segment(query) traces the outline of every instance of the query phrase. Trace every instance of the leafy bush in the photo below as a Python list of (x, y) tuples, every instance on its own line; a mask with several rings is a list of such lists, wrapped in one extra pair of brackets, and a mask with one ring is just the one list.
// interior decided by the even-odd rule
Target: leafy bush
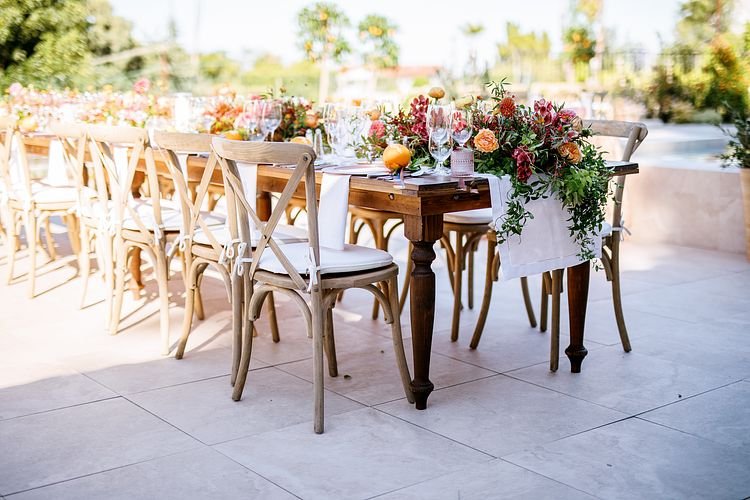
[(709, 61), (703, 70), (709, 76), (709, 84), (704, 98), (702, 102), (702, 108), (708, 108), (719, 109), (724, 119), (729, 120), (733, 114), (747, 115), (749, 103), (748, 94), (748, 73), (746, 64), (741, 61), (732, 47), (722, 37), (718, 37), (712, 42)]

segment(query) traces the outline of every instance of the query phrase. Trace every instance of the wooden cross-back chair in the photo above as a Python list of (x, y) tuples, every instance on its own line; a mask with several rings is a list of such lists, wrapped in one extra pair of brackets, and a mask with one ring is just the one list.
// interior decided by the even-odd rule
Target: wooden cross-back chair
[[(333, 377), (337, 374), (331, 310), (340, 291), (349, 288), (360, 288), (370, 291), (380, 300), (387, 322), (392, 325), (392, 334), (398, 367), (407, 398), (413, 400), (409, 386), (410, 379), (403, 346), (398, 309), (397, 284), (398, 268), (387, 253), (375, 249), (346, 245), (343, 250), (320, 248), (313, 151), (309, 146), (283, 143), (252, 143), (214, 138), (213, 144), (223, 171), (228, 204), (238, 217), (230, 217), (229, 226), (233, 239), (238, 239), (235, 272), (242, 275), (246, 305), (246, 324), (243, 329), (242, 359), (232, 397), (238, 401), (242, 396), (252, 352), (251, 323), (257, 319), (265, 295), (272, 292), (282, 293), (292, 298), (311, 325), (313, 339), (314, 431), (321, 434), (324, 427), (323, 404), (323, 350), (327, 353), (329, 372)], [(238, 162), (296, 165), (268, 221), (262, 221), (244, 195)], [(274, 230), (285, 213), (293, 195), (304, 181), (309, 240), (301, 243), (281, 244), (275, 240)], [(251, 226), (262, 228), (258, 240), (252, 240)], [(388, 292), (383, 292), (374, 284), (379, 284)], [(310, 305), (303, 299), (309, 295)]]
[[(90, 193), (80, 191), (76, 185), (54, 185), (46, 182), (33, 180), (29, 163), (23, 135), (12, 118), (4, 117), (0, 123), (0, 128), (5, 129), (5, 139), (3, 149), (3, 158), (0, 162), (4, 187), (3, 203), (7, 221), (8, 283), (12, 281), (21, 225), (25, 228), (30, 263), (28, 274), (28, 296), (34, 298), (37, 268), (37, 251), (43, 248), (38, 244), (40, 229), (43, 225), (49, 260), (57, 257), (49, 220), (53, 216), (61, 216), (66, 224), (73, 252), (78, 254), (80, 250), (78, 238), (76, 211), (81, 196), (86, 196)], [(73, 124), (55, 124), (53, 130), (60, 142), (63, 165), (66, 177), (76, 180), (82, 175), (85, 141), (83, 128)], [(15, 172), (10, 170), (13, 161)]]
[[(613, 192), (610, 222), (606, 223), (602, 231), (602, 255), (601, 260), (607, 280), (611, 282), (613, 306), (621, 342), (625, 352), (630, 352), (631, 348), (623, 313), (620, 284), (620, 246), (624, 229), (622, 213), (622, 206), (626, 176), (616, 176), (612, 178)], [(546, 332), (548, 317), (551, 317), (552, 326), (551, 330), (550, 371), (556, 371), (558, 367), (559, 351), (560, 298), (563, 291), (562, 282), (564, 270), (555, 270), (542, 275), (542, 285), (539, 329)], [(625, 140), (619, 160), (630, 161), (632, 155), (646, 138), (648, 131), (645, 124), (636, 122), (601, 120), (586, 120), (583, 126), (590, 127), (596, 137)], [(492, 280), (497, 280), (499, 261), (497, 256), (487, 276), (485, 296), (477, 325), (470, 346), (473, 349), (477, 347), (480, 340), (489, 305)], [(548, 299), (551, 295), (552, 299), (551, 315), (548, 312)]]
[[(114, 292), (111, 302), (109, 329), (110, 335), (118, 332), (125, 287), (125, 277), (129, 251), (136, 249), (143, 251), (151, 262), (157, 284), (160, 303), (160, 330), (163, 355), (170, 352), (168, 297), (169, 263), (167, 248), (168, 239), (178, 235), (182, 226), (180, 210), (169, 200), (162, 199), (157, 170), (146, 130), (134, 127), (93, 125), (88, 128), (90, 151), (93, 164), (100, 206), (101, 223), (107, 225), (110, 238), (104, 238), (103, 246), (105, 258), (113, 254), (113, 273), (109, 265), (105, 272), (108, 289)], [(145, 167), (145, 184), (136, 190), (132, 185), (142, 160)]]
[[(179, 239), (179, 250), (183, 257), (186, 294), (185, 312), (182, 334), (175, 355), (176, 359), (182, 359), (191, 330), (193, 315), (203, 320), (204, 314), (200, 292), (200, 285), (204, 272), (209, 266), (218, 272), (224, 283), (232, 306), (233, 358), (231, 384), (235, 381), (241, 353), (241, 339), (243, 288), (238, 275), (232, 272), (236, 240), (232, 240), (224, 215), (203, 210), (204, 205), (209, 210), (215, 205), (213, 195), (215, 191), (217, 174), (221, 175), (217, 158), (211, 147), (212, 135), (183, 133), (155, 132), (153, 142), (156, 152), (169, 168), (181, 206), (182, 218), (182, 228)], [(187, 156), (196, 154), (207, 155), (207, 159), (196, 187), (188, 172)], [(305, 241), (306, 232), (286, 227), (275, 235), (283, 242)], [(270, 329), (274, 342), (280, 341), (272, 293), (268, 295)], [(237, 216), (232, 211), (229, 216)]]

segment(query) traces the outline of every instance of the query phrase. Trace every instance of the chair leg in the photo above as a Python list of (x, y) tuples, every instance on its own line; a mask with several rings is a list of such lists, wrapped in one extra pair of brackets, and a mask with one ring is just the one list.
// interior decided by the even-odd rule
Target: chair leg
[(190, 269), (186, 269), (185, 278), (185, 288), (186, 292), (185, 305), (185, 310), (183, 320), (182, 333), (175, 354), (175, 359), (182, 359), (185, 351), (187, 342), (192, 328), (193, 315), (195, 311), (195, 298), (198, 287), (197, 281), (198, 265), (191, 265)]
[(324, 314), (322, 307), (322, 293), (318, 290), (313, 290), (311, 297), (312, 306), (313, 340), (313, 362), (314, 372), (313, 376), (314, 396), (314, 432), (319, 434), (324, 432), (324, 388), (323, 365), (323, 349)]
[(532, 303), (529, 292), (528, 281), (527, 277), (521, 277), (520, 279), (522, 291), (523, 298), (529, 321), (531, 327), (535, 328), (537, 325)]
[(540, 306), (540, 315), (539, 328), (541, 332), (546, 332), (547, 328), (548, 316), (548, 296), (549, 292), (547, 282), (542, 275), (541, 295)]
[(456, 232), (456, 243), (454, 251), (453, 272), (453, 304), (451, 334), (451, 341), (454, 342), (458, 340), (461, 309), (462, 283), (462, 270), (464, 258), (463, 236), (460, 232)]
[(26, 221), (25, 221), (27, 241), (29, 253), (30, 264), (28, 276), (29, 283), (28, 288), (28, 298), (34, 298), (35, 294), (35, 282), (37, 254), (37, 234), (38, 230), (37, 225), (37, 220), (34, 214), (28, 211), (25, 216)]
[(278, 324), (274, 296), (272, 291), (266, 296), (265, 300), (267, 304), (269, 319), (270, 328), (273, 342), (276, 343), (280, 342), (280, 337)]
[(12, 211), (9, 210), (9, 223), (6, 231), (7, 237), (6, 247), (7, 249), (7, 284), (11, 283), (13, 279), (14, 264), (18, 246), (18, 234), (16, 230), (15, 215)]
[(194, 292), (195, 296), (194, 298), (195, 310), (195, 314), (197, 319), (201, 320), (205, 320), (205, 312), (202, 299), (202, 295), (200, 287), (200, 278)]
[[(233, 334), (232, 343), (232, 370), (230, 379), (230, 383), (236, 387), (238, 377), (241, 370), (242, 362), (242, 355), (245, 340), (243, 334), (244, 332), (251, 337), (255, 337), (255, 323), (249, 320), (247, 308), (247, 304), (251, 295), (250, 283), (243, 279), (244, 278), (231, 271), (231, 275), (232, 315), (232, 330)], [(249, 357), (248, 359), (248, 366), (244, 369), (245, 377), (242, 382), (243, 387), (249, 365)], [(252, 346), (252, 339), (250, 339), (250, 346)]]
[(474, 257), (477, 250), (478, 243), (478, 239), (477, 242), (473, 242), (468, 250), (467, 261), (467, 280), (468, 308), (473, 311), (474, 301)]
[[(239, 401), (242, 397), (242, 395), (246, 381), (249, 368), (252, 350), (253, 332), (253, 321), (248, 318), (244, 321), (239, 321), (240, 327), (239, 332), (242, 339), (242, 348), (238, 351), (241, 353), (241, 357), (235, 379), (232, 397), (233, 401)], [(235, 283), (238, 285), (233, 287), (233, 299), (236, 295), (235, 290), (239, 290), (241, 296), (243, 286), (241, 278), (237, 277), (233, 281), (233, 286)], [(233, 304), (233, 313), (234, 311), (234, 302)], [(249, 302), (249, 297), (246, 298)], [(240, 304), (243, 301), (239, 300)], [(239, 306), (242, 310), (242, 305)]]
[(163, 242), (161, 248), (156, 248), (156, 274), (159, 294), (160, 308), (160, 330), (162, 346), (162, 355), (168, 355), (170, 351), (169, 312), (169, 291), (168, 286), (169, 272), (166, 253)]
[(332, 308), (328, 308), (325, 313), (323, 334), (325, 355), (327, 360), (329, 375), (331, 377), (337, 377), (338, 375), (337, 361), (335, 343), (334, 330), (333, 313)]
[[(115, 335), (118, 331), (122, 308), (125, 285), (125, 271), (127, 262), (127, 248), (123, 241), (115, 241), (116, 251), (114, 274), (115, 276), (114, 291), (114, 295), (111, 312), (109, 330), (110, 335)], [(106, 291), (111, 294), (111, 288)]]
[(56, 260), (57, 256), (54, 239), (51, 230), (51, 225), (49, 216), (44, 218), (44, 227), (45, 239), (47, 250), (50, 260)]
[(552, 318), (551, 335), (550, 360), (550, 371), (556, 372), (558, 368), (559, 358), (560, 319), (561, 286), (562, 280), (563, 270), (554, 270), (552, 273), (552, 283), (551, 287), (552, 293), (552, 309), (551, 314)]
[[(387, 251), (387, 241), (385, 238), (385, 229), (383, 221), (376, 221), (378, 222), (373, 224), (374, 229), (375, 248), (382, 250)], [(372, 317), (373, 321), (377, 319), (379, 315), (380, 305), (379, 301), (373, 297)]]
[(392, 313), (391, 316), (393, 320), (391, 326), (391, 330), (395, 356), (405, 394), (409, 403), (414, 403), (414, 398), (411, 389), (411, 378), (404, 348), (401, 326), (400, 315), (396, 314), (399, 306), (398, 285), (398, 279), (395, 277), (388, 281), (386, 286), (388, 291), (389, 305)]
[(485, 285), (480, 312), (470, 344), (470, 349), (476, 349), (481, 338), (486, 321), (491, 300), (493, 284), (494, 267), (496, 242), (495, 237), (488, 237), (487, 260), (486, 268)]
[(625, 352), (631, 352), (631, 346), (624, 318), (622, 304), (620, 283), (619, 260), (619, 241), (614, 241), (618, 235), (614, 235), (612, 245), (612, 256), (610, 260), (610, 266), (612, 274), (612, 293), (615, 316), (622, 346)]
[(80, 308), (84, 308), (90, 274), (90, 241), (87, 227), (83, 224), (81, 224), (79, 234), (79, 248), (80, 248), (78, 256), (79, 262), (79, 273), (82, 279), (82, 288)]
[(405, 263), (405, 272), (406, 270), (404, 281), (400, 295), (399, 300), (399, 315), (403, 310), (409, 291), (410, 283), (410, 279), (413, 267), (413, 263), (411, 257), (412, 248), (412, 244), (410, 242), (408, 246), (406, 265)]
[(79, 220), (74, 214), (70, 213), (63, 216), (68, 231), (68, 235), (71, 246), (71, 250), (75, 255), (79, 255), (81, 251), (80, 240), (80, 227)]
[[(115, 289), (114, 241), (112, 237), (107, 234), (100, 235), (96, 237), (102, 249), (101, 261), (103, 265), (101, 270), (103, 274), (105, 285), (105, 293), (104, 297), (105, 305), (105, 327), (109, 328), (112, 316), (113, 302), (113, 293)], [(122, 266), (126, 265), (123, 261)]]

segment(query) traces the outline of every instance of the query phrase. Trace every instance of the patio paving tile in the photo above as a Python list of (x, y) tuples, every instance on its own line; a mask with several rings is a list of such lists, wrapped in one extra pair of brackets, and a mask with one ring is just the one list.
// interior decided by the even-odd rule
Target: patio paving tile
[(166, 500), (180, 500), (188, 498), (222, 499), (255, 498), (286, 500), (297, 498), (277, 486), (208, 447), (198, 449), (135, 464), (25, 492), (9, 497), (14, 500), (54, 499), (59, 500), (74, 500), (86, 498), (106, 498), (111, 500), (141, 498), (150, 498)]
[(377, 497), (378, 500), (418, 500), (428, 498), (432, 500), (463, 500), (510, 499), (558, 500), (563, 498), (567, 500), (593, 500), (595, 497), (553, 480), (498, 459), (466, 470), (462, 470)]
[(14, 419), (0, 421), (0, 441), (3, 445), (3, 451), (0, 455), (0, 492), (5, 495), (153, 458), (175, 453), (197, 447), (200, 443), (133, 404), (121, 398), (116, 398)]
[(641, 415), (640, 418), (723, 444), (743, 449), (750, 454), (750, 382), (743, 381), (708, 392), (658, 409)]
[(510, 376), (631, 415), (650, 410), (686, 397), (714, 389), (738, 380), (734, 374), (707, 371), (635, 352), (624, 353), (619, 345), (598, 349), (584, 360), (582, 371), (585, 375), (570, 373), (565, 359), (561, 359), (561, 369), (554, 373), (550, 372), (545, 365), (538, 365), (507, 373)]
[(314, 435), (310, 422), (251, 437), (216, 445), (216, 449), (296, 495), (306, 499), (327, 498), (367, 498), (426, 480), (450, 472), (489, 461), (489, 456), (373, 409), (364, 409), (326, 418), (326, 434)]
[(494, 377), (435, 391), (430, 397), (428, 411), (416, 411), (405, 399), (378, 406), (379, 409), (414, 424), (497, 457), (577, 433), (625, 418), (624, 414), (549, 390), (499, 375)]
[(605, 499), (659, 498), (664, 499), (742, 498), (750, 495), (750, 454), (661, 426), (633, 418), (573, 436), (529, 450), (502, 457), (507, 461)]
[[(388, 340), (379, 339), (356, 346), (337, 348), (339, 376), (334, 378), (328, 376), (326, 371), (325, 386), (330, 390), (369, 406), (404, 398), (404, 391), (397, 366), (392, 342)], [(494, 372), (434, 353), (431, 358), (431, 379), (436, 387), (444, 387), (494, 375)], [(312, 359), (280, 366), (279, 368), (304, 379), (312, 381)], [(405, 339), (404, 346), (412, 375), (411, 339)]]
[(0, 363), (0, 420), (6, 419), (108, 398), (115, 397), (115, 393), (87, 377), (56, 363), (26, 361)]
[[(231, 399), (232, 389), (228, 376), (130, 395), (130, 400), (204, 443), (212, 444), (258, 434), (312, 420), (313, 414), (313, 389), (312, 384), (274, 368), (252, 371), (248, 376), (242, 400), (237, 403)], [(325, 396), (326, 414), (332, 415), (361, 408), (360, 404), (328, 391)]]

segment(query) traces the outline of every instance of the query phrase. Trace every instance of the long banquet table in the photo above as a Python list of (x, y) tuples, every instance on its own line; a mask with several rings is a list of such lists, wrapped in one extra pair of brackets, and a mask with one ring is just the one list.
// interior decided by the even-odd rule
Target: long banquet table
[[(403, 189), (390, 181), (360, 177), (351, 177), (349, 201), (351, 205), (403, 214), (405, 235), (413, 245), (411, 255), (414, 265), (410, 278), (410, 304), (414, 378), (411, 385), (417, 409), (426, 409), (428, 397), (435, 387), (429, 377), (436, 294), (435, 275), (431, 267), (435, 257), (434, 244), (441, 238), (443, 231), (443, 214), (451, 212), (490, 207), (490, 196), (486, 179), (476, 178), (462, 183), (446, 178), (425, 176), (417, 178), (406, 178)], [(585, 262), (567, 269), (567, 284), (570, 344), (565, 350), (573, 373), (580, 373), (582, 363), (588, 352), (583, 344), (590, 273), (590, 262)], [(258, 212), (261, 217), (271, 217), (271, 193), (282, 191), (293, 170), (287, 168), (267, 165), (258, 167)], [(25, 140), (29, 153), (46, 154), (50, 137), (32, 136)], [(638, 164), (630, 162), (607, 162), (613, 167), (615, 176), (638, 174)], [(199, 181), (206, 159), (191, 156), (188, 162), (190, 180)], [(304, 199), (304, 186), (301, 185), (296, 195)], [(158, 168), (167, 169), (155, 154)], [(319, 190), (323, 175), (319, 173), (316, 178)], [(221, 184), (221, 177), (218, 171), (214, 181)]]

